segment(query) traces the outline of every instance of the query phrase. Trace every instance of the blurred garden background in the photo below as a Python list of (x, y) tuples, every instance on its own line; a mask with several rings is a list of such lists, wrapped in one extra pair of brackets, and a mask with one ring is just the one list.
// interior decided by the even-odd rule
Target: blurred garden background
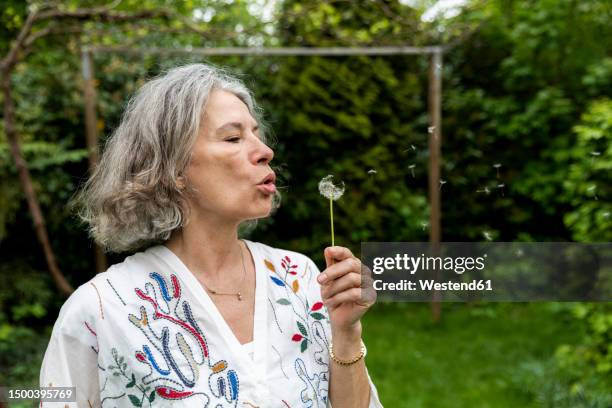
[[(547, 241), (612, 242), (612, 3), (607, 0), (492, 0), (488, 1), (378, 0), (364, 1), (224, 0), (23, 1), (3, 0), (0, 7), (0, 57), (5, 59), (33, 9), (59, 11), (63, 18), (34, 22), (31, 32), (38, 35), (9, 73), (15, 107), (15, 127), (60, 271), (74, 288), (96, 275), (94, 245), (66, 204), (88, 174), (81, 52), (88, 45), (123, 46), (145, 51), (155, 47), (304, 47), (413, 45), (418, 46), (453, 44), (444, 55), (442, 99), (441, 223), (443, 241)], [(330, 244), (327, 202), (318, 194), (317, 182), (329, 173), (346, 182), (346, 194), (334, 204), (336, 243), (359, 253), (361, 241), (425, 241), (429, 240), (427, 59), (424, 55), (308, 57), (154, 55), (139, 52), (94, 54), (97, 124), (101, 145), (117, 125), (128, 97), (147, 79), (168, 68), (188, 62), (208, 62), (231, 68), (253, 89), (276, 139), (274, 165), (284, 189), (282, 207), (247, 237), (252, 240), (305, 253), (323, 267), (323, 249)], [(367, 366), (385, 407), (612, 407), (612, 308), (610, 303), (549, 303), (443, 304), (441, 320), (433, 324), (429, 304), (379, 303), (364, 317), (364, 340), (368, 347)], [(6, 135), (6, 108), (0, 126), (0, 385), (21, 388), (38, 386), (38, 370), (58, 310), (66, 299), (50, 275)], [(118, 17), (165, 9), (172, 12), (132, 18), (104, 18), (79, 11), (104, 9)], [(112, 254), (108, 263), (120, 262), (127, 254)]]

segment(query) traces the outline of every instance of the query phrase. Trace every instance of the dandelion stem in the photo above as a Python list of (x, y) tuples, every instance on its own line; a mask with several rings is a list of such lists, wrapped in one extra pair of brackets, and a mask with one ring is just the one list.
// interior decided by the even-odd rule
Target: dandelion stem
[(331, 241), (333, 247), (334, 245), (334, 233), (333, 214), (333, 196), (331, 196), (330, 199), (330, 214), (331, 232)]

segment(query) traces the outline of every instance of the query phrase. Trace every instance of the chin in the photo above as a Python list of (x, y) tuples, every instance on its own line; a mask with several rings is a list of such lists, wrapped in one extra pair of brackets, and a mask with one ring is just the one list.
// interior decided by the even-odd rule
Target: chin
[(259, 213), (252, 217), (258, 219), (265, 218), (269, 217), (271, 214), (271, 209), (270, 207), (267, 211)]
[(271, 206), (266, 207), (268, 208), (256, 210), (243, 215), (240, 219), (247, 220), (266, 218), (270, 216), (271, 214)]

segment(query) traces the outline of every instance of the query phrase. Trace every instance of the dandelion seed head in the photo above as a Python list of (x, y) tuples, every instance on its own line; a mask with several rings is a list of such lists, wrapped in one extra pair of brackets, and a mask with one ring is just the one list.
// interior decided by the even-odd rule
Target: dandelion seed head
[(371, 174), (375, 174), (378, 172), (374, 169), (371, 169), (366, 173)]
[(334, 201), (340, 198), (343, 194), (345, 190), (345, 185), (343, 181), (340, 181), (340, 184), (336, 186), (333, 182), (333, 175), (329, 175), (320, 180), (318, 187), (320, 194), (329, 199)]

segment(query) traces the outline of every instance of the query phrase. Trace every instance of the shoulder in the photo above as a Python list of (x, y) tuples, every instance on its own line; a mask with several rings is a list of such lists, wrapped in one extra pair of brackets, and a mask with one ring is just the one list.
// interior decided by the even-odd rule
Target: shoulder
[(104, 319), (103, 300), (107, 298), (109, 287), (115, 290), (122, 286), (128, 285), (140, 278), (142, 274), (148, 273), (155, 264), (159, 262), (155, 255), (155, 251), (151, 248), (143, 252), (139, 252), (126, 257), (123, 261), (112, 265), (105, 271), (99, 273), (79, 286), (75, 290), (66, 300), (60, 309), (55, 325), (61, 329), (69, 327), (76, 322), (82, 325), (85, 320), (92, 326), (99, 319)]
[(91, 321), (95, 316), (95, 304), (91, 303), (91, 299), (95, 298), (96, 294), (92, 279), (76, 288), (74, 292), (67, 298), (60, 309), (55, 325), (60, 328), (67, 328), (76, 321)]

